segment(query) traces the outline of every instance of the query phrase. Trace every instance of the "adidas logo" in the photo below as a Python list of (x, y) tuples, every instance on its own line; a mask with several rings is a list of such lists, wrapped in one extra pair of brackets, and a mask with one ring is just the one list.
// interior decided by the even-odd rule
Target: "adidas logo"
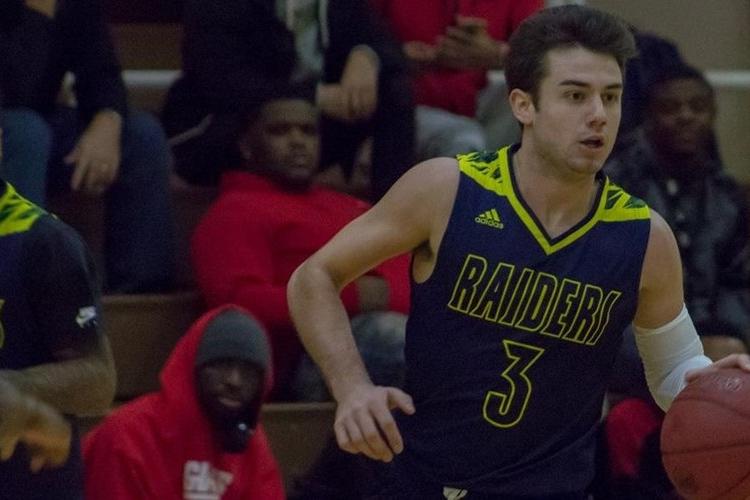
[(475, 217), (475, 222), (481, 224), (485, 225), (499, 229), (503, 229), (504, 225), (500, 220), (497, 210), (493, 208), (482, 213)]

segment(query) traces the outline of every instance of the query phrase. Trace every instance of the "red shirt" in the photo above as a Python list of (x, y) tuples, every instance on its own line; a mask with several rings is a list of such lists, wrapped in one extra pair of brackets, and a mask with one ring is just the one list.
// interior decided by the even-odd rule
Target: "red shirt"
[[(116, 409), (98, 426), (86, 435), (83, 445), (86, 498), (92, 500), (178, 500), (188, 498), (213, 498), (223, 500), (283, 500), (285, 496), (280, 472), (261, 423), (257, 423), (246, 449), (239, 453), (229, 453), (221, 449), (214, 436), (214, 430), (200, 406), (195, 386), (195, 360), (199, 344), (208, 323), (225, 309), (216, 309), (205, 314), (184, 334), (171, 353), (160, 374), (160, 391), (146, 395)], [(260, 399), (252, 410), (256, 416), (260, 411)], [(271, 385), (271, 378), (266, 374), (266, 389)]]
[[(282, 387), (297, 364), (302, 348), (292, 324), (286, 297), (286, 285), (293, 271), (306, 259), (321, 247), (349, 222), (366, 211), (371, 206), (363, 201), (327, 188), (315, 187), (303, 192), (285, 190), (269, 179), (248, 172), (230, 171), (222, 176), (219, 196), (198, 225), (191, 242), (192, 262), (198, 284), (209, 306), (233, 303), (248, 309), (268, 329), (274, 354), (277, 386)], [(405, 255), (386, 261), (368, 274), (383, 277), (389, 285), (389, 310), (407, 313), (409, 308), (409, 258)], [(342, 291), (342, 299), (348, 312), (353, 316), (359, 312), (356, 285), (352, 283)]]
[[(448, 26), (455, 25), (456, 15), (485, 18), (488, 23), (488, 32), (491, 37), (497, 40), (507, 41), (512, 33), (524, 19), (543, 7), (543, 0), (371, 0), (375, 8), (386, 18), (398, 39), (403, 42), (420, 41), (433, 45), (439, 36), (444, 35)], [(414, 84), (417, 104), (439, 108), (458, 114), (475, 117), (477, 94), (486, 84), (486, 72), (482, 70), (454, 70), (442, 69), (423, 72), (415, 76)]]

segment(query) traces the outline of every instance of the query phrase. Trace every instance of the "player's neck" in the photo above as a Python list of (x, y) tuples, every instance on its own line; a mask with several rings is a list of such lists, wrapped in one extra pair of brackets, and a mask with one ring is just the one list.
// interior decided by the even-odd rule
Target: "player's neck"
[(599, 184), (594, 176), (565, 176), (557, 174), (554, 169), (548, 168), (535, 161), (535, 157), (524, 153), (523, 148), (513, 157), (514, 178), (520, 195), (542, 224), (549, 236), (556, 237), (570, 229), (583, 219), (590, 211), (597, 198)]

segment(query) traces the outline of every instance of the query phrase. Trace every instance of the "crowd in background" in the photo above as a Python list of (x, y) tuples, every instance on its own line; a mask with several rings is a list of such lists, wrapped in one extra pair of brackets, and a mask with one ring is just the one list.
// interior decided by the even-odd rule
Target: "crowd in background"
[[(330, 398), (322, 378), (302, 348), (292, 325), (285, 288), (292, 271), (344, 226), (377, 202), (410, 166), (423, 159), (488, 149), (518, 140), (518, 125), (506, 109), (478, 109), (480, 94), (488, 88), (488, 71), (502, 70), (511, 34), (524, 19), (543, 7), (542, 0), (426, 1), (350, 0), (184, 1), (182, 75), (167, 92), (160, 117), (130, 107), (102, 5), (96, 0), (6, 0), (0, 7), (0, 88), (3, 132), (0, 176), (5, 182), (0, 209), (22, 202), (39, 217), (50, 198), (68, 190), (103, 199), (105, 206), (105, 267), (96, 273), (76, 236), (65, 235), (41, 258), (53, 260), (72, 252), (71, 271), (58, 269), (63, 283), (86, 282), (74, 312), (98, 306), (99, 293), (149, 293), (174, 291), (175, 232), (169, 193), (174, 180), (217, 188), (218, 196), (198, 226), (191, 241), (191, 263), (208, 311), (185, 335), (165, 367), (162, 381), (180, 388), (124, 408), (88, 437), (82, 458), (107, 470), (88, 468), (85, 481), (92, 498), (140, 498), (172, 492), (144, 478), (155, 476), (151, 458), (169, 475), (170, 464), (153, 457), (170, 448), (172, 457), (194, 452), (203, 457), (174, 482), (195, 480), (194, 492), (222, 492), (227, 482), (218, 471), (232, 471), (234, 487), (267, 484), (263, 498), (283, 497), (276, 466), (256, 417), (261, 400), (325, 401)], [(603, 170), (613, 181), (660, 213), (673, 229), (682, 256), (687, 305), (710, 358), (717, 359), (731, 352), (746, 352), (750, 341), (750, 239), (746, 191), (726, 173), (715, 128), (716, 96), (711, 85), (668, 40), (633, 28), (640, 53), (627, 67), (619, 141)], [(668, 498), (673, 492), (659, 464), (658, 435), (662, 412), (649, 396), (630, 330), (626, 332), (602, 432), (602, 487), (618, 498)], [(404, 329), (410, 304), (408, 255), (385, 262), (341, 291), (357, 341), (371, 373), (388, 386), (402, 382)], [(11, 319), (0, 298), (7, 339), (16, 334), (12, 321), (44, 327), (46, 352), (30, 355), (40, 344), (18, 347), (24, 362), (7, 357), (0, 322), (0, 383), (36, 366), (101, 354), (88, 338), (61, 332), (37, 319), (50, 311), (24, 310)], [(243, 415), (211, 413), (213, 397), (253, 405)], [(211, 376), (241, 381), (230, 395), (211, 394)], [(190, 444), (190, 432), (212, 434), (203, 417), (232, 431)], [(32, 392), (63, 414), (77, 414), (85, 405), (68, 407)], [(240, 456), (214, 452), (211, 439), (240, 449)], [(254, 341), (246, 345), (224, 331), (250, 332)], [(188, 417), (173, 408), (174, 398), (191, 403)], [(179, 432), (160, 426), (166, 421), (180, 421)], [(241, 366), (214, 366), (229, 357)], [(99, 360), (110, 370), (108, 347)], [(193, 381), (195, 372), (205, 373), (206, 383)], [(72, 88), (63, 83), (66, 73), (74, 76)], [(0, 218), (0, 242), (8, 236)], [(10, 466), (0, 462), (0, 478)], [(254, 386), (247, 396), (242, 383)], [(0, 282), (0, 292), (14, 289)]]

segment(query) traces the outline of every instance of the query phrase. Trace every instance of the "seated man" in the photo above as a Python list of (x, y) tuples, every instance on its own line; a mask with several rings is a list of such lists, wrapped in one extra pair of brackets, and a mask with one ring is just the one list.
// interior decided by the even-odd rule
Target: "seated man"
[[(715, 361), (732, 353), (745, 353), (750, 339), (750, 240), (748, 234), (747, 206), (741, 188), (724, 171), (719, 157), (714, 130), (716, 107), (714, 91), (701, 72), (694, 68), (679, 63), (654, 70), (645, 99), (644, 122), (634, 141), (611, 158), (605, 169), (615, 182), (642, 199), (662, 215), (673, 229), (682, 258), (686, 301), (708, 357)], [(630, 398), (615, 405), (608, 414), (605, 428), (609, 449), (610, 472), (625, 498), (646, 491), (663, 491), (672, 488), (660, 467), (658, 437), (663, 413), (645, 394), (645, 381), (631, 338), (626, 337), (625, 347), (620, 355), (624, 373), (642, 382), (632, 382), (630, 386), (621, 383), (612, 390)]]
[(111, 500), (199, 498), (230, 500), (282, 500), (284, 496), (280, 475), (259, 419), (262, 401), (271, 384), (269, 348), (263, 331), (259, 324), (240, 308), (229, 306), (209, 311), (195, 322), (175, 347), (160, 375), (161, 391), (144, 396), (119, 408), (86, 436), (84, 446), (86, 497), (93, 500)]
[(324, 168), (338, 166), (350, 175), (358, 148), (366, 137), (372, 135), (372, 195), (377, 200), (411, 163), (414, 143), (413, 101), (404, 59), (395, 43), (364, 0), (249, 1), (241, 0), (186, 0), (184, 9), (183, 78), (170, 90), (163, 116), (175, 156), (175, 170), (187, 180), (196, 183), (215, 183), (218, 177), (217, 162), (229, 137), (223, 124), (224, 116), (252, 102), (255, 98), (291, 84), (300, 85), (310, 99), (315, 98), (322, 114), (321, 125), (322, 148), (321, 163)]
[[(292, 323), (286, 298), (286, 284), (294, 269), (340, 229), (370, 206), (365, 202), (341, 193), (311, 184), (318, 166), (319, 141), (317, 113), (312, 103), (303, 99), (292, 90), (288, 96), (260, 103), (247, 113), (237, 145), (240, 157), (222, 177), (218, 199), (197, 226), (192, 241), (192, 260), (198, 285), (210, 307), (230, 302), (249, 309), (269, 331), (273, 354), (277, 389), (274, 399), (328, 400), (329, 396), (322, 378), (307, 357), (301, 361), (303, 350)], [(403, 376), (403, 337), (408, 306), (408, 258), (403, 256), (383, 263), (371, 273), (341, 291), (361, 347), (365, 352), (375, 379), (399, 385)]]
[[(104, 249), (106, 292), (132, 293), (161, 291), (171, 286), (173, 267), (173, 233), (168, 191), (169, 151), (163, 131), (154, 116), (128, 110), (125, 89), (99, 0), (83, 2), (67, 0), (9, 0), (4, 2), (0, 25), (0, 88), (5, 96), (4, 130), (5, 158), (1, 173), (23, 196), (40, 205), (46, 204), (48, 186), (51, 194), (73, 190), (95, 197), (103, 197), (105, 205)], [(73, 75), (76, 106), (60, 106), (58, 99), (66, 72)]]

